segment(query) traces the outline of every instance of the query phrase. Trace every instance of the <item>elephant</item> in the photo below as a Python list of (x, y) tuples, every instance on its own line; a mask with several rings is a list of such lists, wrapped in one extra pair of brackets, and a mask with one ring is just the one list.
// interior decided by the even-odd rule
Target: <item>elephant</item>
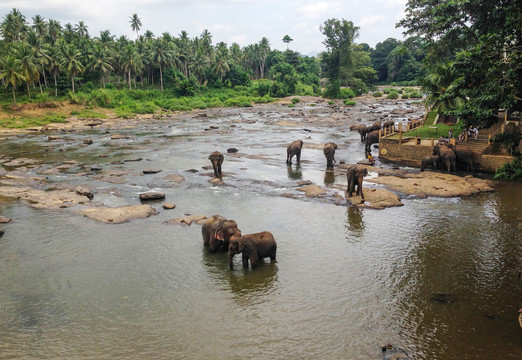
[(335, 143), (331, 142), (325, 144), (323, 151), (327, 161), (327, 170), (333, 170), (333, 165), (336, 161), (334, 157), (337, 146)]
[(287, 148), (287, 158), (286, 162), (288, 166), (292, 164), (292, 157), (295, 155), (297, 159), (297, 163), (300, 163), (301, 151), (303, 145), (303, 141), (301, 140), (296, 140), (291, 143)]
[(367, 154), (371, 153), (371, 145), (377, 143), (379, 143), (379, 136), (380, 130), (374, 130), (368, 134), (366, 138), (365, 153)]
[(392, 127), (392, 129), (395, 125), (395, 121), (393, 120), (389, 120), (385, 122), (384, 121), (383, 128), (385, 128)]
[(451, 146), (452, 150), (455, 152), (456, 160), (456, 164), (465, 170), (468, 171), (474, 172), (475, 168), (475, 165), (478, 165), (477, 157), (473, 151), (473, 150), (464, 147), (456, 146)]
[(438, 169), (439, 162), (440, 158), (439, 155), (431, 155), (424, 157), (421, 162), (421, 167), (420, 171), (424, 171), (425, 168), (431, 166), (432, 169), (434, 170)]
[(376, 130), (380, 130), (381, 128), (381, 123), (380, 121), (376, 121), (372, 124), (373, 125), (369, 127), (368, 132), (368, 133)]
[(221, 249), (224, 251), (228, 250), (230, 239), (233, 236), (241, 236), (241, 232), (238, 227), (236, 222), (233, 220), (229, 220), (219, 215), (214, 215), (207, 219), (202, 227), (202, 234), (204, 245), (208, 245), (211, 252), (215, 252)]
[(438, 145), (435, 145), (433, 149), (433, 155), (439, 155), (440, 157), (440, 161), (446, 168), (448, 173), (450, 173), (452, 168), (455, 172), (456, 170), (456, 158), (455, 153), (450, 147)]
[(221, 179), (222, 175), (222, 171), (221, 166), (223, 162), (224, 158), (223, 154), (217, 151), (215, 151), (209, 156), (209, 160), (211, 160), (215, 177)]
[(272, 261), (276, 261), (277, 244), (272, 234), (266, 230), (264, 232), (249, 234), (242, 236), (232, 236), (230, 239), (230, 245), (228, 249), (228, 257), (230, 270), (233, 270), (233, 257), (235, 254), (242, 253), (242, 263), (244, 268), (248, 268), (248, 260), (250, 260), (252, 269), (256, 267), (259, 260), (265, 258), (269, 257)]
[[(347, 188), (346, 192), (348, 197), (351, 197), (353, 192), (356, 191), (356, 196), (359, 194), (364, 201), (364, 196), (362, 188), (363, 181), (363, 177), (367, 175), (368, 173), (367, 169), (360, 165), (355, 164), (350, 166), (347, 170)], [(357, 185), (357, 191), (354, 189)]]
[(362, 126), (358, 128), (358, 132), (359, 132), (361, 138), (361, 142), (364, 142), (369, 131), (369, 127), (366, 126)]

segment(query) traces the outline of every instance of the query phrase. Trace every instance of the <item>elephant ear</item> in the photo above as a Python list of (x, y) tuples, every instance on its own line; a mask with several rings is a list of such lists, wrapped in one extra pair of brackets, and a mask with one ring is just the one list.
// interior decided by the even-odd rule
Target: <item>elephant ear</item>
[(219, 228), (215, 231), (214, 237), (220, 241), (224, 241), (225, 240), (224, 237), (223, 227), (222, 229), (221, 227)]
[(368, 170), (365, 168), (363, 171), (363, 176), (367, 176), (368, 174)]

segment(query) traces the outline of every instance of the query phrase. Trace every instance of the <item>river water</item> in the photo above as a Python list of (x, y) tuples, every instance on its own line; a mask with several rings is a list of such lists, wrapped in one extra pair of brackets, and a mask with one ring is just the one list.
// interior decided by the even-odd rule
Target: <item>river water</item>
[[(303, 126), (284, 126), (276, 123), (288, 113), (273, 105), (248, 109), (223, 109), (208, 118), (193, 116), (158, 121), (117, 132), (130, 135), (130, 140), (111, 140), (105, 128), (84, 133), (59, 134), (66, 140), (48, 143), (46, 134), (7, 138), (0, 145), (1, 154), (41, 160), (40, 165), (26, 169), (31, 174), (43, 173), (49, 164), (71, 164), (69, 169), (47, 176), (50, 186), (66, 183), (91, 187), (95, 200), (111, 206), (140, 204), (138, 193), (152, 190), (166, 193), (166, 201), (177, 204), (175, 210), (163, 210), (160, 202), (151, 204), (160, 214), (118, 225), (101, 223), (76, 215), (73, 209), (43, 210), (15, 201), (0, 200), (0, 214), (12, 218), (0, 240), (0, 359), (381, 359), (381, 346), (390, 343), (417, 359), (522, 359), (522, 332), (517, 319), (522, 303), (522, 243), (521, 239), (522, 193), (520, 183), (500, 184), (493, 193), (454, 199), (402, 197), (403, 207), (380, 210), (359, 209), (297, 194), (296, 182), (307, 179), (321, 186), (346, 185), (345, 176), (336, 170), (333, 175), (325, 173), (325, 158), (318, 144), (333, 140), (340, 145), (335, 159), (350, 162), (362, 159), (364, 148), (357, 135), (340, 122), (317, 125), (295, 117)], [(168, 225), (165, 221), (188, 214), (221, 215), (236, 220), (243, 234), (267, 230), (273, 233), (278, 245), (277, 263), (266, 260), (256, 269), (242, 269), (239, 255), (231, 272), (225, 254), (209, 254), (203, 247), (200, 226)], [(226, 152), (227, 147), (238, 147), (239, 155), (225, 155), (223, 186), (210, 184), (208, 154), (215, 150)], [(286, 144), (301, 137), (305, 142), (301, 167), (285, 166)], [(118, 183), (84, 171), (84, 164), (98, 164), (103, 170), (124, 175)], [(186, 181), (175, 185), (163, 178), (170, 174), (181, 174)], [(164, 170), (156, 175), (143, 175), (141, 171), (150, 167)], [(301, 110), (320, 113), (320, 106), (308, 107)], [(81, 145), (85, 137), (95, 140), (92, 146)], [(279, 196), (289, 192), (296, 193), (295, 199)], [(119, 162), (140, 157), (143, 161)]]

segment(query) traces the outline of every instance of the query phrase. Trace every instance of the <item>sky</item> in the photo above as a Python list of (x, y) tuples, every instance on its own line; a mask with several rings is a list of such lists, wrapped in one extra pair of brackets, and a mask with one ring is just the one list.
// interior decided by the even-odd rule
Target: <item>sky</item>
[(372, 47), (390, 37), (403, 40), (402, 29), (394, 27), (396, 23), (403, 18), (406, 0), (234, 0), (42, 0), (0, 0), (0, 17), (2, 21), (13, 8), (17, 8), (25, 16), (27, 21), (32, 25), (32, 18), (38, 14), (47, 19), (58, 20), (63, 27), (67, 22), (76, 25), (81, 20), (87, 25), (90, 37), (99, 36), (100, 31), (107, 30), (118, 37), (124, 35), (131, 39), (136, 39), (136, 33), (131, 30), (130, 17), (136, 13), (141, 18), (142, 24), (139, 34), (149, 30), (158, 36), (165, 32), (177, 37), (183, 29), (192, 38), (198, 36), (206, 29), (212, 34), (212, 43), (225, 42), (230, 46), (234, 41), (242, 47), (259, 42), (263, 36), (268, 39), (272, 49), (285, 50), (287, 45), (281, 39), (288, 34), (293, 40), (289, 45), (290, 49), (305, 55), (326, 50), (322, 43), (325, 38), (319, 28), (327, 20), (332, 18), (349, 20), (359, 27), (359, 37), (355, 39), (355, 43), (367, 43)]

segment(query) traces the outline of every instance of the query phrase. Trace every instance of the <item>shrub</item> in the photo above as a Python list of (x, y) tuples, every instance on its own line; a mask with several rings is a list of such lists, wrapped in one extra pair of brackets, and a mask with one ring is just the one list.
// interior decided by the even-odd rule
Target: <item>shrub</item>
[(495, 172), (495, 179), (510, 180), (515, 180), (522, 179), (522, 156), (517, 156), (513, 161), (505, 164), (499, 169)]
[(410, 95), (408, 93), (404, 92), (402, 95), (402, 99), (409, 99)]
[(115, 109), (116, 116), (122, 118), (126, 119), (135, 117), (136, 115), (135, 113), (128, 109), (124, 107), (120, 107)]
[(292, 98), (291, 102), (293, 103), (291, 104), (296, 104), (300, 102), (301, 100), (298, 98)]
[(390, 92), (386, 97), (386, 99), (397, 99), (399, 98), (399, 94), (396, 92)]
[(329, 100), (328, 103), (329, 105), (333, 105), (336, 103), (332, 100)]
[(74, 93), (71, 91), (69, 91), (67, 95), (67, 97), (69, 101), (71, 104), (86, 105), (88, 102), (88, 95), (82, 92)]
[(271, 94), (272, 84), (273, 82), (269, 80), (258, 80), (260, 81), (256, 81), (252, 87), (255, 92), (260, 96), (270, 95)]
[(346, 99), (344, 102), (345, 105), (348, 106), (355, 106), (356, 104), (356, 102), (350, 99)]
[(349, 88), (341, 88), (340, 93), (340, 98), (343, 99), (347, 99), (355, 97), (356, 95), (355, 91)]
[(375, 92), (374, 91), (372, 95), (375, 97), (380, 97), (384, 94), (382, 92), (378, 91)]
[(295, 93), (298, 95), (308, 96), (312, 96), (316, 94), (316, 92), (313, 86), (304, 84), (300, 82), (298, 82), (296, 86)]
[(413, 99), (417, 99), (422, 97), (420, 93), (418, 91), (414, 91), (410, 93), (409, 96)]
[(230, 107), (252, 107), (252, 100), (249, 98), (242, 96), (239, 97), (231, 98), (225, 101), (225, 106)]
[(106, 89), (99, 89), (92, 91), (90, 94), (90, 101), (96, 105), (101, 107), (108, 108), (112, 107), (113, 99), (112, 94), (111, 96), (111, 91)]

